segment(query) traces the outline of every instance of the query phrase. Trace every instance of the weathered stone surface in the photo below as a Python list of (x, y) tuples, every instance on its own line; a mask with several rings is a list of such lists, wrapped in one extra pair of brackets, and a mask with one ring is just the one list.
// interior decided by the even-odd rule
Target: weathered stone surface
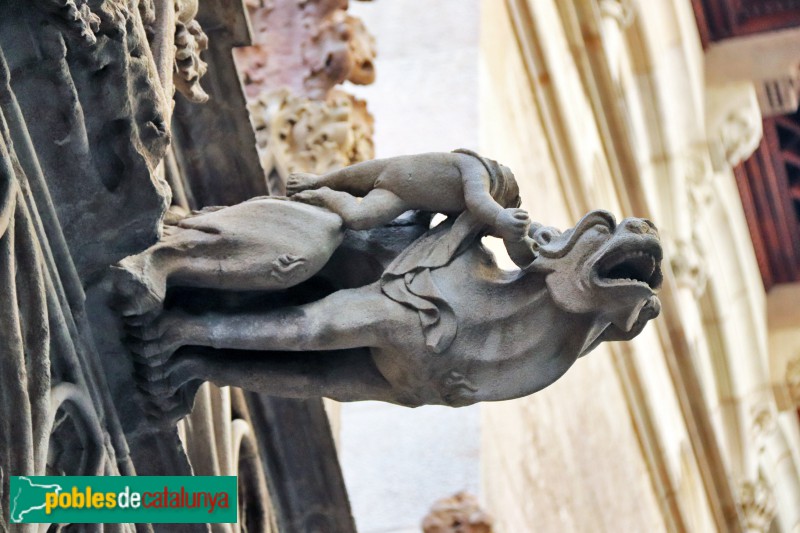
[[(163, 179), (175, 87), (196, 103), (207, 98), (199, 83), (207, 63), (215, 68), (208, 93), (219, 98), (200, 112), (179, 95), (174, 129), (177, 142), (169, 151), (169, 175), (187, 188), (177, 190), (182, 206), (215, 203), (227, 194), (231, 204), (267, 192), (230, 48), (249, 43), (249, 31), (242, 4), (208, 0), (199, 7), (197, 1), (47, 0), (26, 3), (0, 0), (0, 287), (10, 299), (0, 312), (0, 500), (8, 494), (8, 474), (143, 475), (240, 474), (242, 527), (265, 532), (274, 530), (274, 518), (258, 441), (265, 428), (254, 428), (243, 394), (205, 394), (190, 426), (181, 430), (163, 417), (149, 419), (133, 379), (135, 364), (120, 338), (124, 332), (106, 272), (109, 265), (156, 242), (171, 192)], [(209, 524), (168, 525), (124, 524), (106, 528), (115, 531), (209, 531)], [(328, 495), (343, 515), (332, 522), (337, 531), (352, 530), (344, 489), (339, 486)], [(198, 153), (219, 141), (203, 132), (217, 131), (227, 139), (228, 157), (206, 154), (215, 165), (200, 166)], [(329, 452), (317, 454), (328, 476), (337, 472), (332, 443)], [(0, 504), (0, 531), (8, 530), (8, 508)], [(330, 438), (327, 426), (318, 424), (307, 433)], [(267, 422), (284, 425), (286, 416)], [(209, 29), (210, 49), (201, 26)], [(31, 524), (20, 531), (39, 530)], [(226, 127), (217, 128), (223, 115)], [(302, 493), (293, 503), (303, 504)]]
[(107, 0), (89, 12), (89, 4), (81, 3), (82, 17), (66, 25), (76, 30), (61, 32), (59, 2), (40, 2), (44, 6), (56, 6), (53, 16), (48, 8), (17, 10), (7, 4), (0, 34), (0, 44), (12, 53), (6, 53), (13, 87), (25, 118), (33, 145), (39, 147), (38, 160), (43, 174), (48, 177), (48, 185), (66, 241), (84, 285), (93, 281), (106, 266), (154, 242), (158, 235), (158, 222), (168, 203), (169, 190), (154, 171), (164, 153), (169, 140), (167, 103), (161, 91), (150, 51), (138, 13), (129, 11), (126, 2)]
[(367, 111), (365, 102), (339, 90), (331, 90), (323, 101), (293, 94), (285, 88), (253, 96), (248, 105), (255, 130), (262, 167), (267, 171), (276, 171), (281, 179), (281, 186), (292, 172), (324, 173), (372, 158), (375, 152), (372, 140), (373, 120)]
[[(0, 2), (0, 184), (0, 285), (8, 299), (0, 312), (0, 493), (8, 494), (8, 475), (136, 475), (87, 316), (84, 289), (110, 264), (157, 241), (160, 218), (169, 195), (155, 170), (167, 144), (165, 104), (138, 12), (130, 10), (127, 2), (109, 0), (90, 3), (83, 1)], [(151, 525), (117, 525), (117, 531), (152, 531)], [(10, 529), (7, 507), (0, 513), (0, 531)], [(39, 526), (20, 526), (19, 531), (32, 531)]]
[(248, 24), (241, 3), (216, 1), (202, 3), (196, 17), (208, 35), (210, 46), (202, 55), (209, 68), (201, 82), (210, 98), (200, 106), (181, 96), (177, 96), (172, 120), (173, 148), (176, 165), (189, 207), (196, 208), (211, 205), (230, 205), (251, 197), (269, 193), (264, 172), (260, 166), (253, 133), (239, 79), (231, 54), (233, 48), (249, 44)]
[(285, 87), (295, 94), (324, 100), (330, 88), (347, 80), (359, 84), (370, 84), (374, 79), (375, 41), (358, 18), (347, 15), (348, 0), (300, 0), (285, 2), (257, 2), (249, 9), (255, 35), (254, 46), (236, 50), (235, 56), (244, 80), (247, 97), (255, 97), (266, 89)]
[(208, 66), (200, 56), (201, 52), (208, 49), (208, 38), (197, 20), (198, 0), (177, 0), (175, 4), (176, 18), (174, 42), (176, 46), (174, 80), (176, 89), (188, 99), (195, 103), (204, 103), (210, 98), (200, 85), (200, 78), (205, 75)]

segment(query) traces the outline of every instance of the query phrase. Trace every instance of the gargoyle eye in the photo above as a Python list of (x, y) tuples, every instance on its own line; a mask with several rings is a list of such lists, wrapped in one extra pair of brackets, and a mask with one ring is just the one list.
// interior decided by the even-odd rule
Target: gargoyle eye
[(603, 224), (596, 224), (595, 229), (599, 232), (605, 234), (610, 234), (611, 232), (610, 228), (607, 225)]

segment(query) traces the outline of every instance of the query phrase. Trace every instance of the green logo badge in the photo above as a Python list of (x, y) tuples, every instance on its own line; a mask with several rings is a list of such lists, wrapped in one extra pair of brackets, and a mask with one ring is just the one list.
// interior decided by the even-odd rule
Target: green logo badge
[(11, 476), (9, 506), (11, 522), (16, 523), (237, 523), (237, 478), (232, 476)]

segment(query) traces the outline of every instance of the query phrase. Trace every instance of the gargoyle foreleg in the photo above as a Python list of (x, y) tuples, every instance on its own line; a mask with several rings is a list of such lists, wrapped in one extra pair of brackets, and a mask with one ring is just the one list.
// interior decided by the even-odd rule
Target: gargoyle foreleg
[(274, 351), (309, 351), (334, 350), (370, 346), (382, 346), (391, 335), (391, 331), (397, 324), (418, 321), (416, 314), (382, 295), (376, 284), (361, 288), (338, 291), (323, 299), (303, 306), (284, 308), (261, 312), (192, 315), (179, 311), (166, 311), (148, 325), (130, 328), (129, 349), (144, 359), (159, 364), (180, 346), (189, 345), (241, 350)]
[(220, 386), (234, 386), (275, 396), (289, 398), (329, 397), (341, 401), (356, 401), (369, 398), (392, 402), (392, 387), (377, 369), (368, 351), (364, 349), (333, 353), (321, 352), (310, 353), (252, 352), (208, 349), (192, 347), (180, 350), (171, 361), (156, 367), (140, 367), (137, 372), (140, 389), (159, 399), (155, 402), (164, 409), (172, 409), (185, 398), (184, 388), (199, 382), (210, 381)]

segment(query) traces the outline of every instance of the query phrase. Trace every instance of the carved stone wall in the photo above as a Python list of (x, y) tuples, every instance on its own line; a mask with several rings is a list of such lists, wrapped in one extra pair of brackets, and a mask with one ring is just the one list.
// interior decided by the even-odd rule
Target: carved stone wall
[[(111, 0), (93, 4), (65, 2), (0, 3), (0, 190), (0, 272), (3, 294), (10, 296), (0, 313), (2, 402), (0, 440), (0, 493), (8, 494), (8, 475), (134, 475), (136, 471), (109, 387), (87, 314), (84, 289), (98, 281), (106, 266), (154, 242), (169, 193), (156, 171), (169, 139), (166, 124), (169, 114), (140, 16), (125, 3)], [(1, 510), (0, 529), (8, 529), (8, 509)]]
[[(0, 0), (0, 288), (8, 298), (0, 312), (0, 501), (8, 501), (9, 475), (176, 475), (205, 474), (240, 475), (241, 525), (122, 525), (105, 527), (115, 531), (275, 531), (275, 515), (267, 479), (271, 473), (255, 428), (260, 424), (281, 424), (280, 420), (253, 419), (242, 391), (204, 388), (191, 419), (178, 428), (169, 416), (154, 415), (146, 394), (139, 392), (131, 356), (120, 341), (124, 331), (119, 315), (126, 303), (115, 294), (108, 266), (153, 244), (161, 234), (161, 221), (174, 194), (176, 204), (188, 207), (209, 190), (219, 196), (239, 192), (239, 200), (267, 192), (230, 48), (250, 43), (243, 6), (224, 2), (97, 0), (16, 2)], [(218, 97), (212, 112), (229, 117), (224, 129), (238, 163), (228, 163), (227, 170), (243, 169), (239, 182), (223, 183), (212, 165), (203, 170), (187, 165), (189, 150), (208, 112), (186, 112), (186, 107), (208, 101), (209, 93)], [(213, 66), (214, 90), (233, 88), (224, 94), (205, 91), (202, 76)], [(9, 530), (9, 509), (0, 503), (0, 531)], [(39, 526), (27, 525), (14, 530), (35, 531)], [(209, 40), (202, 27), (211, 27)]]

